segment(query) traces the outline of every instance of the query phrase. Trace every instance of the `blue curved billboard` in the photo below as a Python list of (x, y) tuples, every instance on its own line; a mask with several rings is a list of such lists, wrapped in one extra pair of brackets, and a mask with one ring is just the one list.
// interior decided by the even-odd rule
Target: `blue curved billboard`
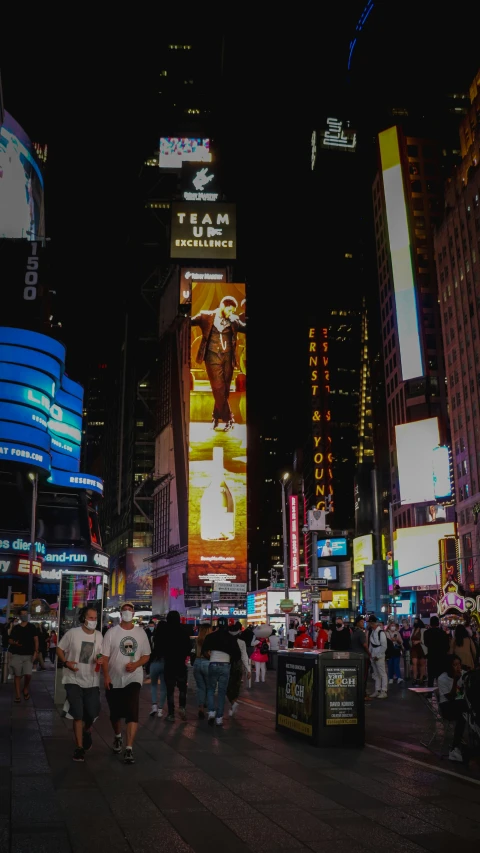
[(103, 494), (103, 483), (99, 478), (79, 472), (82, 431), (83, 388), (64, 374), (65, 360), (65, 348), (57, 341), (40, 333), (0, 326), (0, 459), (22, 463), (48, 474), (48, 482), (59, 486), (88, 489)]

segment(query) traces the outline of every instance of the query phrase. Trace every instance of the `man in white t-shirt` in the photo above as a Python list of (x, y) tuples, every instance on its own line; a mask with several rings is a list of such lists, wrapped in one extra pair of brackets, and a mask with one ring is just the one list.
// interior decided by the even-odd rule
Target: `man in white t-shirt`
[(455, 655), (447, 656), (447, 666), (446, 671), (439, 675), (437, 680), (439, 697), (439, 709), (443, 718), (450, 721), (455, 721), (455, 727), (452, 746), (449, 752), (449, 760), (463, 761), (461, 746), (462, 738), (465, 725), (465, 715), (468, 710), (468, 705), (463, 694), (463, 682), (461, 661), (459, 657)]
[(370, 629), (369, 642), (369, 648), (371, 664), (375, 687), (374, 693), (370, 694), (370, 698), (387, 699), (387, 684), (388, 684), (386, 664), (387, 638), (382, 626), (377, 619), (375, 615), (371, 615), (368, 620), (368, 628)]
[(134, 605), (130, 602), (125, 602), (121, 608), (121, 621), (119, 625), (109, 629), (103, 639), (103, 661), (106, 695), (110, 711), (110, 718), (115, 735), (113, 746), (114, 752), (120, 753), (123, 747), (121, 728), (121, 719), (125, 717), (126, 727), (126, 746), (124, 754), (124, 763), (134, 764), (133, 745), (138, 726), (139, 701), (140, 691), (143, 681), (143, 667), (149, 660), (151, 651), (148, 638), (144, 628), (133, 625)]
[(97, 630), (98, 612), (94, 606), (88, 606), (80, 612), (79, 619), (82, 626), (68, 630), (57, 646), (57, 655), (63, 666), (62, 682), (65, 686), (69, 708), (67, 713), (73, 717), (73, 728), (76, 745), (73, 757), (74, 761), (81, 762), (85, 761), (85, 754), (92, 746), (91, 728), (100, 711), (100, 692), (99, 688), (100, 674), (99, 660), (102, 654), (102, 646), (103, 640), (101, 632)]

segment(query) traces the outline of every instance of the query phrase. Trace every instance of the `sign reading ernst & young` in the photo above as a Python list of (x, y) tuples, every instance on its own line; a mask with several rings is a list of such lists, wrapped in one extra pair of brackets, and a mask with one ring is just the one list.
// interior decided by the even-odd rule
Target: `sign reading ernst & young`
[(171, 257), (189, 259), (236, 259), (236, 207), (234, 203), (182, 202), (172, 203), (171, 242)]

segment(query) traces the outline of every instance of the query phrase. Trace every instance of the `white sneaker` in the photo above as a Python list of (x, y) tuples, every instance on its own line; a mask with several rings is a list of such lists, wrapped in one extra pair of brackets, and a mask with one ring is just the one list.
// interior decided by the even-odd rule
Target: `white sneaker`
[(393, 684), (393, 679), (389, 679), (388, 683), (391, 684)]
[(230, 710), (229, 711), (229, 716), (233, 716), (235, 715), (238, 708), (239, 704), (238, 702), (234, 701)]
[(449, 753), (449, 760), (462, 762), (463, 761), (463, 757), (461, 752), (459, 748), (457, 747), (452, 749), (451, 749)]
[(163, 716), (163, 710), (161, 709), (159, 709), (157, 713), (157, 717), (160, 718)]
[(397, 683), (398, 684), (399, 684), (403, 683), (404, 679), (402, 678), (398, 678)]
[(387, 694), (388, 693), (384, 692), (379, 693), (379, 694), (377, 698), (380, 699), (387, 699)]
[(150, 716), (152, 717), (156, 715), (158, 710), (158, 708), (157, 704), (153, 704), (152, 707), (152, 709), (149, 715)]
[(374, 693), (370, 694), (369, 693), (369, 698), (378, 698), (380, 694), (376, 691)]
[(223, 724), (223, 717), (217, 717), (215, 721), (216, 725), (218, 726), (222, 726)]

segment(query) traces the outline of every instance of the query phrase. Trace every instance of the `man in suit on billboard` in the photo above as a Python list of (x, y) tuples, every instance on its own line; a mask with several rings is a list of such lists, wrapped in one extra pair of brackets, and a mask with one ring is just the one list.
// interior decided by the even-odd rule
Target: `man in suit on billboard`
[(204, 362), (214, 398), (214, 407), (212, 417), (212, 425), (215, 430), (220, 420), (225, 423), (224, 432), (234, 428), (235, 421), (229, 403), (230, 387), (234, 369), (238, 367), (237, 358), (237, 333), (246, 331), (245, 312), (239, 317), (235, 312), (238, 306), (237, 300), (232, 296), (224, 296), (217, 309), (202, 311), (190, 319), (192, 326), (199, 326), (202, 333), (202, 339), (196, 359), (198, 364)]

